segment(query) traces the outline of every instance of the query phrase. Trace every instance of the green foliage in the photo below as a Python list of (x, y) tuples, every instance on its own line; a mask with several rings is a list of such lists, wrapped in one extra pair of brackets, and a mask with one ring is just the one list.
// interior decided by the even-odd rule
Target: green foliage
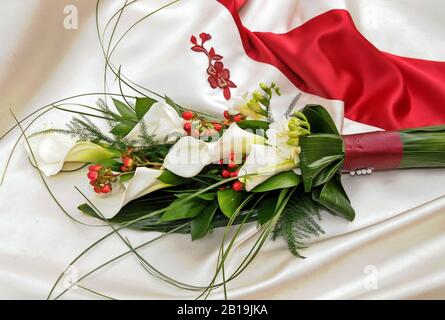
[(190, 180), (189, 179), (181, 177), (175, 174), (168, 170), (164, 170), (160, 176), (157, 179), (162, 182), (171, 185), (179, 185), (185, 183), (186, 183)]
[(301, 177), (291, 170), (292, 171), (288, 171), (280, 173), (271, 177), (250, 191), (253, 192), (265, 192), (273, 190), (287, 188), (294, 187), (298, 186), (301, 181)]
[(189, 218), (193, 218), (199, 215), (207, 206), (208, 202), (202, 199), (198, 198), (194, 198), (187, 201), (178, 205), (178, 202), (185, 200), (181, 197), (171, 203), (168, 210), (162, 215), (161, 221), (171, 221)]
[(218, 201), (220, 209), (223, 213), (223, 214), (229, 218), (233, 217), (232, 216), (238, 208), (242, 200), (244, 193), (230, 189), (227, 189), (223, 190), (219, 190), (217, 193)]
[(192, 240), (196, 240), (205, 237), (209, 231), (211, 227), (211, 223), (219, 207), (218, 205), (218, 201), (213, 201), (210, 205), (206, 206), (206, 207), (200, 215), (192, 219), (191, 224), (191, 236)]
[(300, 164), (305, 190), (307, 192), (311, 191), (313, 187), (316, 187), (327, 182), (338, 172), (342, 165), (344, 160), (343, 141), (339, 135), (329, 134), (312, 134), (301, 138), (300, 143), (301, 149), (300, 160)]
[(136, 98), (135, 109), (136, 115), (139, 120), (142, 119), (145, 114), (146, 114), (153, 104), (157, 102), (158, 101), (154, 99), (149, 97), (141, 97), (143, 98), (138, 97)]
[(310, 196), (302, 192), (296, 192), (288, 201), (274, 230), (272, 238), (283, 237), (288, 245), (289, 250), (297, 257), (304, 258), (299, 252), (299, 250), (306, 248), (305, 240), (310, 238), (319, 236), (324, 233), (318, 222), (321, 218), (319, 213), (322, 207), (310, 198)]
[(340, 174), (337, 173), (334, 178), (330, 180), (322, 186), (313, 190), (312, 195), (313, 199), (321, 205), (329, 210), (331, 213), (343, 216), (345, 218), (350, 221), (353, 221), (355, 217), (355, 212), (350, 203), (350, 201), (341, 183), (341, 179)]
[(270, 124), (271, 123), (267, 121), (255, 120), (245, 120), (237, 123), (238, 126), (242, 129), (246, 130), (251, 130), (255, 132), (258, 130), (262, 130), (265, 131), (269, 129)]
[(114, 104), (118, 112), (122, 117), (124, 119), (130, 121), (137, 121), (138, 119), (137, 120), (136, 112), (126, 104), (116, 99), (112, 98)]

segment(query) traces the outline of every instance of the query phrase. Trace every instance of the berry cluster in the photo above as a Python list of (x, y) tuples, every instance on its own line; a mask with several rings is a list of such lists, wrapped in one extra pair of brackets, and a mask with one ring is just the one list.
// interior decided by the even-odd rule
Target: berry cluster
[(128, 172), (133, 170), (134, 168), (135, 163), (133, 158), (129, 156), (122, 156), (121, 158), (123, 162), (123, 164), (120, 168), (122, 172)]
[(88, 168), (89, 172), (88, 172), (87, 176), (96, 193), (101, 193), (106, 194), (112, 191), (112, 183), (116, 182), (117, 176), (112, 173), (111, 168), (107, 168), (97, 164), (91, 166)]
[[(220, 165), (222, 166), (221, 175), (224, 179), (237, 177), (239, 173), (239, 168), (240, 164), (237, 164), (235, 160), (236, 160), (235, 155), (232, 151), (227, 159), (229, 160), (227, 164), (225, 163), (224, 159), (220, 159)], [(244, 186), (240, 181), (234, 181), (231, 186), (232, 190), (239, 191), (243, 190)], [(222, 190), (226, 189), (226, 186), (225, 186), (221, 188)], [(243, 157), (244, 161), (245, 157)]]
[(197, 116), (193, 112), (189, 111), (184, 111), (182, 114), (182, 118), (185, 120), (184, 127), (183, 127), (187, 134), (196, 137), (198, 137), (202, 135), (207, 136), (213, 136), (216, 132), (220, 132), (223, 128), (222, 124), (215, 121), (208, 121)]
[(224, 118), (226, 119), (225, 124), (229, 124), (233, 122), (239, 122), (243, 120), (244, 120), (244, 118), (242, 114), (238, 113), (234, 115), (232, 115), (228, 112), (230, 111), (224, 111)]

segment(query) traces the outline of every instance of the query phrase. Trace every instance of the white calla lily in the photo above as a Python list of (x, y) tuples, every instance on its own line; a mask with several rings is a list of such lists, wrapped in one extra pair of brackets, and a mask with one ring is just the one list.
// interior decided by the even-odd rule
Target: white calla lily
[(25, 141), (25, 147), (32, 164), (37, 167), (47, 176), (53, 176), (60, 172), (66, 163), (87, 162), (94, 162), (115, 157), (116, 154), (96, 144), (89, 142), (78, 142), (70, 136), (56, 131), (51, 131), (54, 127), (50, 124), (41, 127), (39, 131), (48, 131), (45, 133), (35, 134), (28, 137), (29, 146)]
[(283, 157), (276, 147), (264, 145), (253, 145), (251, 150), (245, 162), (239, 171), (240, 181), (244, 183), (247, 191), (251, 191), (251, 190), (271, 177), (283, 171), (287, 171), (295, 168), (295, 164), (293, 160)]
[(184, 130), (183, 128), (184, 122), (173, 107), (164, 102), (158, 102), (153, 104), (149, 110), (124, 139), (128, 141), (138, 141), (142, 135), (143, 136), (144, 132), (153, 137), (156, 142), (163, 143), (170, 143), (175, 141), (178, 136), (184, 135)]
[(189, 136), (181, 138), (170, 150), (165, 159), (163, 166), (170, 171), (182, 177), (192, 177), (196, 175), (207, 165), (217, 162), (221, 159), (226, 159), (232, 151), (236, 154), (244, 153), (248, 154), (254, 144), (265, 144), (265, 138), (242, 129), (234, 122), (224, 133), (220, 139), (214, 143), (207, 143)]
[(120, 210), (126, 204), (133, 200), (160, 189), (171, 186), (157, 179), (162, 173), (164, 171), (145, 167), (138, 167), (135, 172), (134, 176), (129, 180), (118, 185), (113, 186), (113, 191), (108, 194), (95, 194), (90, 185), (85, 185), (85, 195), (101, 213), (107, 219), (113, 218)]
[(211, 155), (212, 162), (216, 162), (222, 159), (226, 159), (232, 151), (236, 154), (249, 154), (251, 149), (254, 144), (264, 144), (267, 140), (263, 137), (242, 129), (235, 123), (232, 123), (219, 140), (213, 145), (212, 150), (212, 157)]
[(180, 139), (169, 151), (166, 157), (165, 157), (163, 166), (170, 171), (182, 177), (188, 178), (197, 175), (204, 167), (212, 162), (211, 155), (212, 144), (207, 143), (203, 141), (189, 136), (187, 136)]
[(278, 152), (280, 156), (284, 158), (293, 160), (296, 166), (299, 162), (300, 147), (291, 145), (288, 144), (290, 130), (288, 124), (289, 121), (284, 115), (277, 120), (270, 124), (269, 128), (266, 132), (267, 138), (267, 144), (276, 147)]

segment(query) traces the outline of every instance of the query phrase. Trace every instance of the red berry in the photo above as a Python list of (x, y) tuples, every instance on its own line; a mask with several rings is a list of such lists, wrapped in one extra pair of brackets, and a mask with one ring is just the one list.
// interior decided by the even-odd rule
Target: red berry
[(101, 188), (99, 187), (94, 187), (94, 192), (99, 193), (101, 193)]
[(232, 161), (231, 160), (228, 164), (228, 168), (231, 169), (232, 169), (236, 167), (236, 163)]
[(94, 187), (95, 185), (95, 181), (90, 181), (90, 185)]
[(222, 130), (222, 125), (217, 123), (213, 125), (214, 129), (218, 132)]
[(231, 118), (231, 116), (228, 111), (224, 111), (224, 117), (228, 120), (232, 119)]
[(238, 170), (230, 173), (230, 177), (237, 177), (238, 175)]
[(88, 168), (89, 171), (96, 171), (96, 172), (100, 170), (102, 167), (101, 165), (96, 165), (98, 164), (90, 166)]
[(223, 165), (224, 164), (224, 160), (222, 158), (219, 162), (220, 165)]
[(128, 171), (128, 167), (127, 167), (123, 165), (123, 166), (120, 167), (120, 170), (123, 172), (127, 172)]
[(189, 111), (184, 111), (182, 114), (183, 119), (187, 120), (191, 120), (194, 116), (193, 112)]
[(190, 122), (186, 122), (184, 125), (184, 130), (188, 132), (190, 132), (192, 127), (191, 123)]
[(243, 184), (239, 181), (237, 181), (233, 183), (232, 188), (233, 190), (237, 191), (241, 191), (243, 188)]
[(238, 114), (233, 117), (233, 121), (238, 122), (239, 122), (243, 119), (242, 118), (240, 114)]
[(91, 181), (96, 181), (99, 175), (98, 172), (94, 171), (90, 171), (87, 175), (88, 179)]
[(224, 178), (229, 178), (231, 174), (229, 170), (225, 169), (223, 171), (222, 169), (221, 176)]
[(124, 166), (128, 167), (132, 167), (134, 163), (134, 160), (133, 159), (129, 157), (125, 157), (123, 160)]
[(111, 186), (108, 184), (104, 186), (103, 186), (100, 191), (103, 193), (106, 193), (104, 194), (111, 192), (112, 190)]

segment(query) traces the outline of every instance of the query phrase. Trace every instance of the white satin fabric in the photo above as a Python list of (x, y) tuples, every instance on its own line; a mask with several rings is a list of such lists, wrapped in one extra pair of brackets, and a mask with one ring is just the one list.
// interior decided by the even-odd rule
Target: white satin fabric
[[(293, 257), (282, 240), (269, 241), (255, 261), (241, 276), (228, 285), (229, 298), (248, 299), (336, 299), (445, 298), (445, 214), (445, 170), (436, 169), (375, 173), (370, 176), (342, 178), (357, 213), (355, 222), (323, 214), (324, 236), (311, 241), (309, 248), (301, 252), (308, 258), (303, 260)], [(113, 55), (113, 64), (122, 66), (122, 73), (136, 83), (169, 96), (182, 105), (219, 115), (227, 106), (221, 91), (211, 89), (206, 80), (206, 57), (190, 50), (189, 37), (204, 31), (214, 36), (209, 43), (220, 54), (238, 88), (231, 90), (234, 97), (255, 89), (259, 81), (275, 82), (282, 88), (283, 96), (273, 100), (274, 115), (282, 113), (299, 91), (274, 67), (253, 61), (245, 55), (237, 30), (229, 13), (218, 3), (207, 0), (183, 0), (154, 15), (131, 31)], [(21, 119), (38, 107), (67, 96), (88, 92), (102, 92), (103, 59), (95, 32), (94, 1), (28, 0), (26, 4), (18, 1), (3, 1), (4, 12), (8, 12), (0, 22), (0, 36), (3, 42), (0, 52), (0, 134), (15, 123), (9, 115), (9, 107)], [(61, 212), (44, 187), (37, 172), (29, 163), (21, 143), (13, 157), (9, 172), (0, 190), (0, 298), (42, 299), (46, 297), (54, 281), (69, 262), (86, 247), (111, 230), (107, 227), (88, 227), (74, 222)], [(438, 8), (443, 9), (442, 0), (423, 2), (421, 12), (413, 1), (329, 1), (350, 10), (356, 22), (371, 40), (378, 39), (378, 46), (397, 54), (443, 59), (442, 22), (437, 16)], [(192, 243), (189, 236), (174, 235), (146, 247), (141, 252), (148, 261), (168, 275), (189, 284), (206, 285), (212, 276), (223, 230), (217, 230), (206, 238)], [(83, 281), (81, 285), (119, 299), (152, 299), (195, 298), (196, 294), (169, 286), (146, 274), (134, 256), (126, 256)], [(267, 31), (284, 31), (282, 23), (292, 26), (330, 8), (323, 6), (326, 1), (282, 1), (286, 11), (279, 4), (255, 15), (248, 12), (265, 5), (269, 0), (253, 0), (241, 10), (248, 26), (263, 22)], [(78, 220), (99, 225), (97, 220), (85, 218), (75, 207), (84, 201), (73, 187), (88, 188), (85, 172), (63, 174), (47, 179), (49, 186), (65, 209)], [(113, 235), (73, 267), (57, 291), (103, 262), (127, 250), (121, 240)], [(139, 18), (167, 2), (158, 0), (137, 2), (129, 7), (122, 17), (118, 35)], [(252, 244), (257, 228), (252, 223), (243, 231), (235, 252), (226, 266), (227, 274), (235, 269)], [(79, 14), (79, 30), (63, 29), (64, 5), (75, 4)], [(303, 94), (297, 105), (320, 102), (340, 119), (343, 104)], [(101, 26), (124, 2), (107, 0), (100, 5)], [(18, 129), (0, 143), (0, 157), (3, 165), (19, 133)], [(135, 246), (158, 234), (127, 231), (123, 232)], [(71, 114), (51, 111), (35, 124), (50, 120), (65, 123)], [(86, 299), (98, 297), (82, 288), (75, 288), (62, 297)], [(346, 120), (343, 132), (363, 132), (374, 128)], [(93, 104), (98, 97), (87, 96), (75, 101)], [(109, 75), (110, 91), (119, 92), (113, 77)], [(398, 31), (387, 32), (403, 25), (403, 38)], [(216, 291), (211, 298), (223, 298), (222, 291)], [(392, 13), (393, 19), (382, 20), (385, 13)], [(365, 17), (361, 14), (366, 7), (371, 11)], [(411, 20), (415, 10), (419, 20)], [(427, 45), (419, 46), (419, 41), (427, 41)]]

